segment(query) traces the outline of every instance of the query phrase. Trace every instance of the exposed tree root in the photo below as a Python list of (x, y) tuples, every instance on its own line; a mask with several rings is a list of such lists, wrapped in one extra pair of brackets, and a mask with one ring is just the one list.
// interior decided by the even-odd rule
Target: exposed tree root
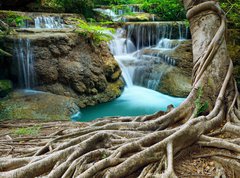
[[(204, 147), (213, 147), (217, 149), (230, 150), (233, 154), (228, 155), (214, 154), (205, 156), (210, 157), (223, 165), (226, 164), (231, 165), (234, 170), (234, 174), (240, 176), (239, 165), (240, 142), (238, 137), (240, 134), (240, 124), (239, 95), (232, 74), (233, 67), (231, 59), (227, 58), (222, 63), (223, 72), (213, 69), (222, 54), (226, 55), (226, 47), (224, 35), (226, 26), (224, 15), (216, 2), (208, 1), (192, 7), (188, 12), (187, 16), (193, 22), (197, 21), (202, 16), (206, 17), (211, 16), (220, 23), (219, 27), (216, 31), (208, 45), (197, 46), (199, 42), (193, 37), (194, 44), (203, 51), (200, 56), (196, 55), (194, 74), (193, 89), (185, 101), (177, 108), (170, 108), (168, 113), (159, 112), (148, 116), (109, 118), (95, 121), (80, 129), (72, 129), (62, 130), (53, 134), (48, 137), (38, 138), (42, 142), (36, 145), (35, 150), (26, 150), (29, 156), (10, 160), (7, 158), (0, 159), (0, 178), (28, 178), (40, 176), (45, 176), (49, 178), (70, 177), (87, 178), (98, 177), (115, 178), (132, 176), (141, 178), (152, 177), (158, 177), (169, 178), (177, 177), (174, 170), (174, 157), (182, 152), (182, 150), (194, 144), (198, 144)], [(211, 106), (208, 108), (208, 112), (204, 112), (199, 115), (196, 114), (198, 109), (194, 102), (198, 96), (198, 91), (203, 88), (205, 93), (209, 84), (205, 81), (209, 78), (213, 80), (217, 78), (219, 83), (212, 87), (214, 94), (208, 100)], [(11, 149), (11, 146), (18, 141), (35, 139), (37, 138), (22, 138), (18, 139), (11, 139), (10, 143), (0, 139), (0, 144), (4, 144)], [(232, 137), (226, 138), (216, 137), (225, 133), (230, 133)], [(225, 175), (224, 169), (220, 166), (218, 171), (218, 176)], [(210, 10), (211, 15), (203, 15)], [(220, 72), (223, 78), (219, 77)], [(198, 33), (193, 30), (193, 34)]]

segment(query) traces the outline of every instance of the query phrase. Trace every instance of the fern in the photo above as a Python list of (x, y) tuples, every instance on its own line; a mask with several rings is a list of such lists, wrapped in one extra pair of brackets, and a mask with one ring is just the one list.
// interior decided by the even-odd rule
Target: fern
[(115, 30), (112, 28), (108, 28), (93, 24), (90, 24), (80, 19), (79, 19), (73, 18), (75, 19), (70, 19), (74, 21), (77, 27), (77, 28), (76, 32), (80, 34), (85, 36), (90, 39), (96, 44), (98, 44), (104, 41), (107, 42), (111, 41), (113, 38), (111, 34), (109, 33), (112, 32), (112, 34)]

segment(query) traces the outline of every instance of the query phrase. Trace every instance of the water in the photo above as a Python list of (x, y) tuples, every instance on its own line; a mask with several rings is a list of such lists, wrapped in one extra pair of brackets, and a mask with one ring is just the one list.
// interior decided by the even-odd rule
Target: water
[(19, 84), (21, 88), (29, 89), (33, 87), (35, 84), (34, 64), (34, 60), (33, 51), (31, 47), (31, 43), (29, 39), (17, 39), (15, 42), (15, 57), (17, 61), (18, 65), (18, 72), (19, 80)]
[(40, 28), (55, 29), (64, 28), (64, 24), (62, 19), (59, 17), (43, 16), (39, 16), (34, 19), (35, 24), (35, 28), (39, 29)]
[(162, 39), (179, 39), (183, 40), (188, 38), (188, 27), (182, 22), (144, 22), (142, 23), (127, 23), (125, 27), (125, 28), (127, 32), (127, 38), (132, 40), (138, 50), (145, 47), (149, 47), (157, 45)]
[[(122, 74), (126, 84), (126, 86), (121, 96), (113, 101), (82, 109), (80, 112), (72, 117), (73, 120), (84, 121), (90, 121), (98, 118), (110, 116), (134, 116), (152, 114), (161, 110), (166, 111), (168, 105), (172, 104), (176, 107), (185, 100), (182, 98), (177, 98), (165, 95), (155, 91), (161, 82), (161, 78), (175, 66), (175, 60), (160, 52), (163, 50), (174, 50), (184, 36), (181, 29), (178, 35), (179, 40), (171, 40), (172, 27), (169, 25), (145, 26), (142, 29), (141, 24), (136, 31), (128, 29), (136, 27), (130, 25), (127, 30), (123, 28), (117, 29), (116, 34), (113, 35), (114, 38), (109, 45), (111, 51), (115, 58), (118, 62), (122, 70)], [(148, 45), (141, 45), (139, 44), (144, 35), (149, 37), (147, 40)], [(139, 41), (132, 41), (132, 35), (138, 35)], [(182, 29), (182, 26), (178, 27)]]
[(93, 9), (94, 11), (99, 12), (111, 18), (111, 20), (116, 21), (114, 22), (119, 21), (121, 20), (121, 17), (118, 15), (112, 10), (110, 9), (106, 9), (97, 8)]
[(184, 98), (177, 98), (171, 97), (149, 89), (137, 86), (134, 86), (125, 88), (121, 96), (113, 101), (106, 103), (99, 104), (95, 106), (91, 106), (80, 110), (82, 111), (72, 118), (79, 121), (85, 121), (84, 122), (93, 120), (97, 118), (111, 116), (136, 116), (141, 115), (152, 114), (161, 110), (164, 111), (166, 110), (168, 105), (172, 104), (176, 107), (183, 102)]
[(122, 17), (124, 15), (127, 13), (131, 12), (132, 13), (140, 13), (144, 12), (139, 6), (135, 5), (128, 5), (130, 6), (126, 6), (122, 7), (122, 9), (117, 8), (109, 9), (97, 8), (93, 9), (94, 11), (99, 12), (102, 14), (103, 14), (111, 18), (111, 20), (115, 22), (120, 21), (126, 22), (126, 18)]
[(72, 25), (68, 25), (64, 23), (63, 19), (59, 16), (38, 16), (33, 19), (35, 24), (31, 23), (31, 21), (27, 20), (25, 22), (21, 28), (28, 28), (45, 29), (57, 29), (66, 28), (70, 28), (74, 27)]
[[(177, 40), (171, 39), (173, 26), (172, 28), (171, 23), (160, 23), (150, 23), (150, 25), (147, 23), (142, 25), (136, 24), (130, 24), (127, 28), (123, 28), (117, 29), (114, 39), (110, 44), (110, 49), (113, 54), (121, 67), (123, 71), (123, 76), (128, 86), (136, 85), (145, 87), (150, 89), (157, 90), (161, 82), (161, 78), (175, 66), (176, 60), (162, 53), (162, 51), (167, 50), (171, 51), (175, 49), (181, 42), (183, 37), (182, 33), (178, 33), (177, 34)], [(137, 41), (134, 42), (133, 36), (137, 36)], [(176, 26), (179, 32), (178, 28), (183, 28), (183, 26)], [(149, 37), (144, 39), (144, 35), (145, 36)], [(142, 45), (139, 45), (141, 41)], [(147, 44), (149, 45), (144, 45), (143, 43)], [(133, 29), (136, 28), (136, 30)], [(182, 30), (179, 31), (182, 32)]]

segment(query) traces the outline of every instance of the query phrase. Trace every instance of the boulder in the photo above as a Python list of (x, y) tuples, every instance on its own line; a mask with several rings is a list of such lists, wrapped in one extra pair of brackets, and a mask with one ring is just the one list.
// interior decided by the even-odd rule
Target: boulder
[(178, 97), (187, 97), (190, 92), (192, 88), (191, 81), (191, 77), (185, 75), (182, 71), (182, 70), (176, 67), (174, 69), (173, 67), (170, 71), (166, 72), (162, 78), (157, 90), (165, 94)]
[[(180, 97), (186, 97), (189, 93), (191, 90), (191, 77), (193, 64), (192, 63), (192, 53), (191, 40), (186, 40), (182, 41), (176, 40), (172, 40), (168, 43), (172, 44), (170, 46), (174, 47), (175, 46), (176, 47), (170, 50), (152, 49), (145, 49), (143, 52), (144, 55), (156, 56), (156, 60), (153, 56), (154, 63), (155, 67), (157, 64), (159, 70), (154, 72), (159, 76), (161, 75), (160, 84), (154, 89), (162, 93), (173, 96)], [(161, 57), (162, 63), (157, 63), (157, 58)], [(167, 64), (166, 68), (161, 68), (162, 64), (163, 63)], [(151, 60), (151, 58), (147, 60)]]
[[(59, 95), (70, 97), (77, 99), (80, 107), (84, 107), (88, 105), (94, 105), (102, 102), (106, 102), (118, 97), (121, 93), (121, 88), (123, 87), (123, 83), (120, 78), (121, 74), (121, 71), (117, 63), (108, 48), (107, 44), (101, 44), (97, 46), (93, 45), (86, 37), (79, 35), (68, 30), (64, 31), (62, 28), (59, 32), (55, 30), (53, 34), (50, 30), (37, 30), (26, 33), (19, 32), (17, 36), (9, 36), (5, 41), (6, 46), (12, 46), (12, 50), (15, 48), (13, 44), (17, 44), (21, 38), (22, 48), (29, 46), (29, 45), (24, 44), (30, 41), (30, 48), (28, 51), (32, 51), (34, 64), (35, 85), (31, 88)], [(18, 65), (16, 59), (13, 59), (10, 67), (12, 76), (10, 77), (17, 79), (19, 75), (16, 71), (18, 70)]]
[(43, 92), (39, 92), (26, 90), (20, 90), (12, 93), (7, 97), (0, 101), (0, 120), (11, 119), (24, 119), (59, 120), (69, 120), (71, 116), (79, 111), (79, 107), (76, 105), (75, 100), (71, 98), (52, 94)]
[(175, 65), (181, 70), (184, 75), (191, 78), (193, 65), (192, 61), (193, 57), (192, 50), (192, 44), (191, 40), (184, 40), (173, 50), (163, 50), (162, 53), (174, 59), (176, 63)]

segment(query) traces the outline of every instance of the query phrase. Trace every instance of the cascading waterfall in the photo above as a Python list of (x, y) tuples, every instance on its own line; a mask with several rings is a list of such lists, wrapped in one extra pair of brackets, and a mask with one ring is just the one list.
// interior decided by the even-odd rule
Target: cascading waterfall
[(108, 9), (94, 8), (96, 9), (92, 9), (95, 11), (103, 14), (109, 17), (114, 21), (117, 22), (115, 21), (120, 21), (121, 19), (121, 17), (118, 17), (120, 16), (116, 14), (113, 10), (109, 9)]
[[(123, 7), (119, 9), (120, 8), (115, 8), (111, 9), (107, 8), (97, 8), (93, 9), (94, 11), (99, 12), (109, 17), (114, 21), (117, 22), (117, 21), (121, 21), (125, 22), (127, 20), (123, 17), (121, 17), (125, 14), (130, 12), (133, 13), (143, 13), (144, 11), (137, 5), (130, 5), (128, 6), (123, 6)], [(154, 15), (153, 17), (153, 22), (154, 20)]]
[(59, 17), (43, 16), (39, 16), (34, 19), (35, 24), (35, 28), (42, 28), (55, 29), (62, 28), (64, 27), (63, 20)]
[(188, 27), (182, 22), (178, 22), (174, 23), (170, 22), (145, 22), (143, 23), (127, 23), (125, 27), (127, 31), (127, 38), (132, 40), (136, 46), (138, 50), (144, 47), (150, 47), (156, 45), (163, 39), (187, 39), (188, 37)]
[[(146, 87), (155, 90), (159, 87), (161, 80), (162, 76), (171, 69), (177, 63), (174, 59), (162, 53), (163, 50), (172, 50), (180, 44), (182, 40), (186, 39), (188, 35), (188, 31), (186, 25), (182, 22), (177, 22), (172, 23), (168, 22), (159, 22), (151, 23), (153, 22), (147, 23), (127, 23), (126, 27), (124, 28), (117, 29), (114, 39), (111, 43), (110, 46), (111, 51), (122, 68), (124, 77), (128, 86), (131, 86), (132, 84)], [(132, 81), (133, 82), (129, 82), (129, 76)]]
[(20, 87), (26, 89), (30, 89), (34, 86), (35, 82), (34, 67), (34, 60), (33, 51), (31, 47), (31, 43), (29, 39), (21, 39), (21, 38), (15, 41), (15, 55), (18, 65), (18, 69), (19, 83)]
[[(78, 120), (83, 121), (89, 121), (100, 117), (113, 116), (134, 116), (141, 115), (152, 114), (160, 110), (166, 111), (168, 105), (173, 104), (175, 108), (185, 99), (181, 98), (176, 98), (165, 95), (158, 92), (154, 91), (157, 87), (161, 81), (162, 75), (173, 66), (175, 65), (175, 60), (166, 55), (162, 54), (159, 49), (167, 50), (172, 50), (176, 45), (171, 44), (165, 45), (172, 42), (165, 40), (162, 45), (165, 48), (161, 48), (160, 44), (157, 48), (156, 46), (144, 48), (137, 50), (136, 46), (129, 36), (127, 37), (127, 33), (125, 29), (117, 29), (116, 34), (112, 36), (115, 37), (109, 45), (111, 51), (115, 57), (119, 64), (122, 70), (123, 77), (126, 83), (126, 86), (121, 96), (115, 100), (95, 106), (82, 109), (80, 114)], [(163, 39), (163, 37), (159, 35), (159, 39)], [(145, 86), (141, 87), (135, 85)], [(155, 68), (159, 68), (156, 71)]]

